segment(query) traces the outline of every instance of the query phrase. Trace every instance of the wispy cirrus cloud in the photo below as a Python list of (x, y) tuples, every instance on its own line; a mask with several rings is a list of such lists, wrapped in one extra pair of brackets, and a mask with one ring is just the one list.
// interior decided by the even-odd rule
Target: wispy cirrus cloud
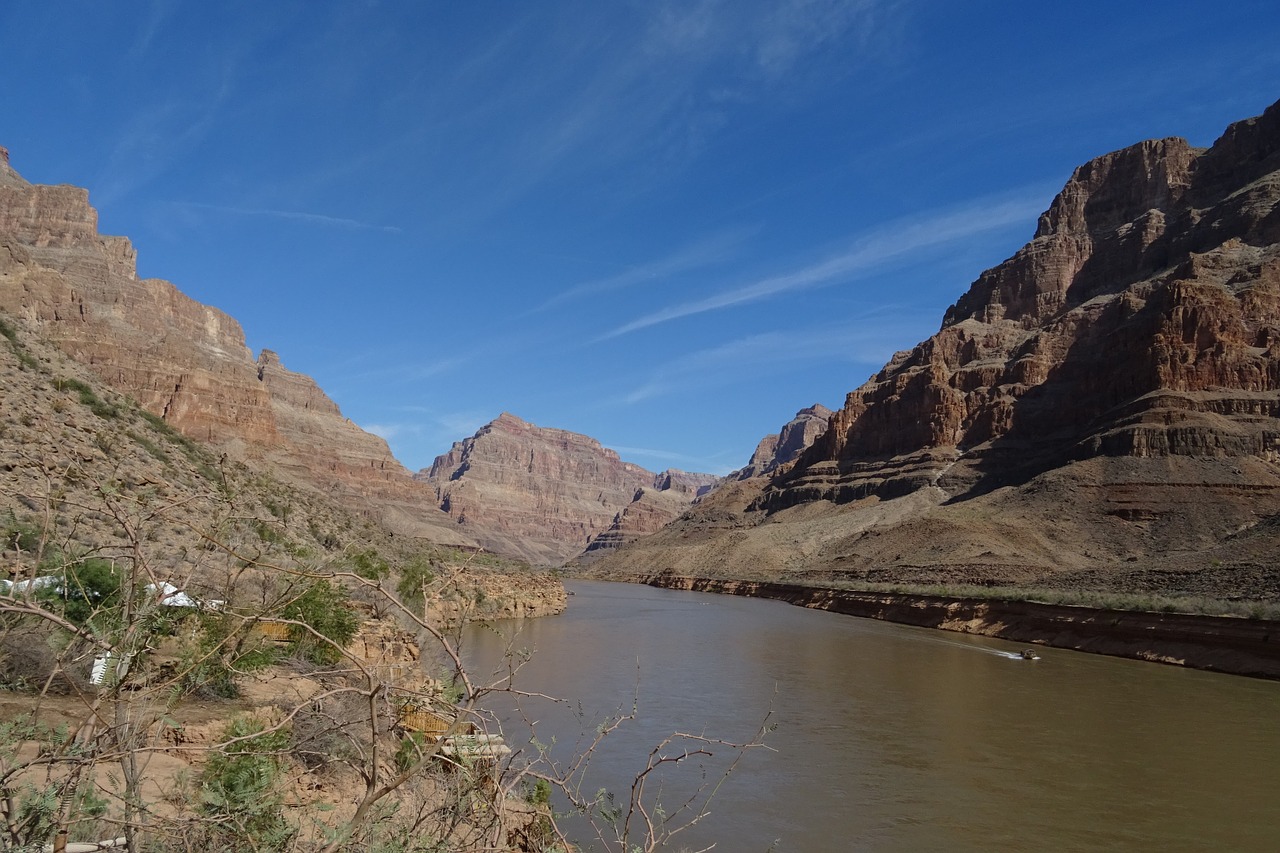
[(684, 470), (701, 471), (722, 476), (733, 470), (737, 466), (726, 464), (725, 457), (698, 457), (676, 452), (658, 449), (611, 444), (605, 443), (605, 446), (625, 456), (657, 460), (658, 464), (664, 467), (678, 467)]
[(617, 274), (580, 283), (552, 296), (535, 310), (544, 310), (569, 300), (621, 290), (651, 281), (715, 265), (731, 257), (753, 232), (751, 229), (739, 228), (719, 232), (680, 248), (666, 256), (633, 266)]
[(361, 428), (386, 440), (394, 455), (410, 470), (425, 469), (431, 465), (435, 457), (449, 450), (453, 443), (472, 436), (479, 428), (497, 416), (498, 412), (482, 413), (475, 411), (441, 411), (428, 406), (397, 406), (388, 412), (392, 417), (360, 424)]
[(598, 342), (681, 318), (756, 302), (789, 293), (837, 284), (855, 279), (891, 262), (927, 250), (935, 249), (988, 232), (1027, 222), (1043, 210), (1047, 190), (1038, 187), (1034, 192), (1024, 192), (1018, 196), (983, 201), (958, 209), (924, 215), (887, 224), (854, 239), (849, 249), (841, 254), (790, 272), (765, 278), (700, 299), (675, 304), (641, 316), (600, 336)]
[[(646, 192), (652, 182), (694, 160), (747, 106), (766, 102), (779, 111), (883, 53), (892, 52), (893, 28), (887, 22), (901, 3), (889, 0), (657, 0), (614, 8), (613, 13), (535, 18), (525, 29), (536, 31), (555, 61), (521, 68), (501, 98), (504, 113), (524, 115), (523, 133), (509, 137), (493, 136), (491, 161), (506, 163), (495, 204), (503, 204), (567, 170), (584, 170), (606, 175), (612, 192), (620, 182), (636, 193)], [(849, 51), (846, 35), (854, 31), (857, 50)], [(510, 64), (512, 53), (497, 58)]]
[(393, 423), (368, 423), (360, 426), (364, 431), (380, 437), (389, 442), (393, 439), (411, 433), (419, 431), (415, 424)]
[(912, 336), (926, 333), (913, 312), (901, 311), (897, 306), (883, 305), (849, 322), (812, 328), (770, 332), (747, 336), (693, 352), (655, 367), (630, 390), (611, 401), (618, 405), (632, 405), (669, 395), (713, 386), (722, 387), (737, 381), (756, 382), (764, 375), (794, 370), (798, 364), (836, 361), (874, 366), (883, 363)]
[(179, 201), (170, 203), (179, 209), (200, 210), (237, 216), (260, 217), (300, 222), (308, 224), (357, 230), (371, 230), (398, 234), (403, 232), (399, 227), (366, 222), (359, 220), (313, 213), (265, 208), (251, 208), (186, 201)]

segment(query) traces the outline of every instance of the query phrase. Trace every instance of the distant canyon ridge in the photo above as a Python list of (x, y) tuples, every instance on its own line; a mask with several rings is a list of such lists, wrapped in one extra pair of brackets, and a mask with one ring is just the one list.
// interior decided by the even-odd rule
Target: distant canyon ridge
[(287, 369), (275, 351), (250, 352), (240, 324), (223, 312), (190, 299), (169, 281), (138, 278), (135, 249), (127, 238), (100, 234), (87, 189), (29, 184), (10, 166), (9, 151), (0, 148), (0, 310), (187, 436), (270, 470), (288, 481), (322, 493), (395, 533), (441, 544), (482, 549), (544, 565), (558, 565), (590, 548), (597, 554), (662, 527), (720, 479), (715, 476), (674, 471), (655, 473), (625, 462), (592, 438), (562, 430), (538, 427), (505, 413), (438, 458), (430, 470), (413, 475), (395, 459), (385, 441), (354, 425), (310, 377)]
[(1275, 599), (1280, 593), (1275, 555), (1280, 548), (1280, 105), (1231, 125), (1209, 149), (1195, 148), (1179, 137), (1146, 141), (1080, 165), (1040, 219), (1032, 240), (1005, 262), (983, 273), (944, 315), (939, 333), (901, 353), (848, 397), (822, 434), (789, 465), (723, 486), (667, 528), (601, 561), (598, 571), (926, 584), (979, 584), (1143, 594), (1153, 592), (1231, 599)]
[(250, 353), (236, 320), (188, 298), (167, 281), (139, 278), (128, 239), (100, 235), (86, 189), (28, 184), (0, 148), (0, 309), (180, 431), (327, 495), (400, 535), (516, 556), (544, 566), (571, 562), (607, 576), (671, 575), (992, 585), (1243, 598), (1280, 598), (1280, 573), (1272, 559), (1280, 545), (1280, 105), (1233, 125), (1207, 150), (1175, 138), (1142, 142), (1079, 166), (1037, 223), (1034, 238), (1011, 258), (982, 274), (944, 315), (939, 333), (899, 354), (833, 411), (817, 405), (802, 409), (730, 476), (646, 471), (582, 434), (533, 425), (505, 412), (413, 475), (395, 460), (384, 441), (356, 427), (308, 376), (287, 370), (274, 352)]

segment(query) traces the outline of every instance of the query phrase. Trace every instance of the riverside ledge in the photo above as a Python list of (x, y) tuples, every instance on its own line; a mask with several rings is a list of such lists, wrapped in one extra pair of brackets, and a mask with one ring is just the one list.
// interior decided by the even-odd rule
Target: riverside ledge
[(1183, 666), (1217, 672), (1280, 680), (1280, 620), (1133, 611), (1122, 611), (1024, 601), (858, 591), (771, 582), (689, 577), (663, 573), (636, 579), (640, 582), (661, 588), (729, 594), (778, 600), (799, 606), (891, 622), (994, 637), (1014, 641)]

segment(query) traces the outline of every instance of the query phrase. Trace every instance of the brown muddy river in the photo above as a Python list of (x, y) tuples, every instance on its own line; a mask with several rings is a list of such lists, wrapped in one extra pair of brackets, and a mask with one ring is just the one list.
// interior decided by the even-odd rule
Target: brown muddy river
[[(747, 740), (767, 715), (776, 728), (766, 738), (770, 749), (749, 752), (712, 801), (711, 814), (665, 848), (791, 853), (831, 851), (1280, 851), (1280, 683), (1048, 649), (1037, 662), (1018, 659), (1011, 643), (806, 610), (777, 602), (595, 582), (571, 582), (570, 609), (560, 617), (508, 622), (469, 631), (469, 658), (482, 668), (497, 663), (513, 634), (515, 648), (533, 652), (516, 686), (574, 701), (564, 707), (536, 699), (522, 700), (523, 715), (504, 707), (508, 740), (517, 749), (530, 740), (521, 716), (537, 720), (537, 737), (563, 758), (610, 713), (638, 702), (639, 719), (621, 728), (594, 757), (584, 789), (608, 788), (622, 803), (649, 750), (673, 730)], [(666, 778), (660, 799), (668, 810), (704, 779), (691, 764)], [(714, 781), (726, 750), (716, 749), (705, 778)], [(590, 827), (572, 824), (579, 840), (589, 847)]]

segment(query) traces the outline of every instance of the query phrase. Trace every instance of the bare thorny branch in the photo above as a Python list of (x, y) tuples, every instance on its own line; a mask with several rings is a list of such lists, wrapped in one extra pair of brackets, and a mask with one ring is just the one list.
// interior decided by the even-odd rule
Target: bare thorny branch
[[(452, 840), (474, 850), (505, 850), (514, 832), (527, 848), (569, 844), (550, 809), (513, 808), (523, 789), (540, 780), (557, 789), (571, 810), (588, 815), (606, 849), (653, 851), (708, 814), (710, 800), (764, 733), (743, 744), (676, 731), (653, 748), (631, 783), (627, 805), (615, 814), (583, 789), (586, 770), (604, 740), (637, 717), (639, 700), (600, 723), (587, 743), (565, 762), (543, 749), (520, 748), (500, 763), (445, 755), (445, 745), (476, 728), (501, 738), (501, 724), (484, 710), (486, 699), (502, 694), (569, 705), (569, 701), (516, 686), (527, 655), (509, 646), (501, 669), (481, 678), (466, 664), (461, 621), (447, 626), (432, 612), (431, 603), (459, 593), (456, 578), (443, 571), (420, 587), (420, 604), (408, 604), (383, 577), (369, 577), (332, 561), (315, 563), (232, 540), (226, 533), (259, 518), (225, 497), (206, 493), (144, 504), (100, 483), (89, 498), (54, 497), (60, 472), (45, 471), (46, 493), (25, 495), (43, 506), (38, 557), (22, 563), (25, 580), (35, 581), (59, 527), (59, 513), (99, 513), (113, 523), (119, 539), (109, 558), (123, 578), (117, 612), (96, 611), (84, 622), (70, 618), (32, 584), (0, 594), (0, 619), (5, 629), (38, 623), (62, 645), (38, 693), (73, 723), (68, 736), (59, 740), (29, 730), (0, 743), (0, 797), (8, 845), (24, 843), (24, 789), (41, 772), (57, 798), (40, 831), (61, 846), (77, 825), (94, 821), (76, 813), (77, 797), (90, 794), (106, 801), (98, 831), (122, 835), (129, 853), (189, 848), (194, 827), (249, 836), (256, 831), (252, 814), (212, 811), (203, 805), (206, 789), (196, 777), (170, 781), (177, 806), (143, 797), (148, 761), (161, 756), (187, 757), (194, 775), (214, 756), (261, 758), (280, 765), (298, 762), (299, 750), (269, 739), (296, 735), (305, 719), (316, 725), (311, 753), (353, 774), (355, 796), (322, 832), (293, 827), (276, 848), (335, 852), (365, 847), (377, 832)], [(248, 677), (239, 662), (260, 645), (255, 628), (265, 619), (288, 626), (294, 637), (331, 650), (336, 661), (307, 675), (319, 687), (303, 699), (282, 703), (248, 733), (228, 733), (203, 741), (183, 741), (174, 714), (205, 667), (224, 666), (233, 680)], [(389, 682), (376, 663), (363, 659), (305, 619), (278, 615), (320, 580), (363, 593), (446, 664), (440, 676), (458, 695), (444, 703), (438, 691)], [(224, 575), (224, 609), (188, 615), (183, 625), (223, 620), (227, 630), (200, 647), (181, 629), (185, 652), (177, 666), (159, 678), (150, 662), (167, 639), (155, 626), (167, 612), (159, 595), (141, 595), (176, 578), (158, 567), (147, 544), (149, 530), (160, 524), (183, 527), (203, 546), (195, 553), (223, 567), (204, 566), (205, 576)], [(670, 807), (662, 803), (661, 773), (717, 755), (732, 755), (727, 767)], [(452, 722), (428, 741), (396, 734), (398, 705), (408, 702), (446, 709)], [(78, 671), (94, 654), (115, 661), (116, 677), (95, 688)], [(197, 505), (213, 508), (206, 527), (174, 514)], [(67, 682), (77, 704), (54, 700), (53, 685)], [(64, 549), (64, 585), (82, 558)], [(188, 562), (183, 575), (187, 583), (201, 576), (201, 564)], [(328, 771), (302, 768), (291, 771), (297, 780)], [(257, 604), (242, 610), (235, 602), (256, 594)], [(32, 702), (33, 721), (46, 706)], [(339, 745), (324, 754), (326, 738)]]

